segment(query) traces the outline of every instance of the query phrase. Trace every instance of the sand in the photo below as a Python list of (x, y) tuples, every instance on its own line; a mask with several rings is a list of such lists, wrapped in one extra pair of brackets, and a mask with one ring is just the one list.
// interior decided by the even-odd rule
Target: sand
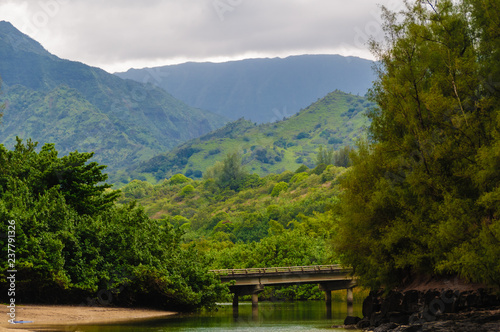
[(16, 307), (16, 321), (33, 321), (33, 323), (13, 324), (9, 324), (6, 305), (2, 305), (1, 309), (0, 332), (13, 331), (41, 331), (45, 330), (56, 331), (78, 331), (77, 325), (117, 323), (127, 321), (140, 320), (167, 317), (176, 313), (158, 310), (142, 309), (99, 307), (69, 306), (26, 305)]

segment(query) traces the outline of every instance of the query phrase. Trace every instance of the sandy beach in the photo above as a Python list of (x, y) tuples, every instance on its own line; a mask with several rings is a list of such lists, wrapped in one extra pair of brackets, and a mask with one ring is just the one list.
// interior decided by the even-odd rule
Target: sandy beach
[(174, 312), (146, 309), (116, 308), (108, 307), (63, 306), (33, 305), (16, 306), (16, 321), (31, 321), (34, 323), (12, 324), (8, 323), (7, 306), (2, 304), (2, 318), (0, 322), (0, 332), (9, 331), (40, 331), (47, 330), (54, 331), (58, 330), (63, 331), (76, 331), (78, 325), (95, 324), (104, 324), (125, 321), (160, 318), (175, 314)]

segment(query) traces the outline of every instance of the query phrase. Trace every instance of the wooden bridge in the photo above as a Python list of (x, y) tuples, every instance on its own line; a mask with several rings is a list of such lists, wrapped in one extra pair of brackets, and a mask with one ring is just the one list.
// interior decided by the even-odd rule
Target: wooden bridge
[(238, 297), (244, 295), (252, 295), (252, 307), (257, 311), (258, 305), (258, 294), (263, 291), (265, 286), (310, 284), (319, 284), (320, 290), (325, 291), (325, 299), (327, 311), (331, 313), (331, 292), (334, 290), (347, 289), (347, 298), (348, 314), (352, 316), (352, 303), (353, 299), (352, 288), (356, 286), (356, 283), (352, 276), (352, 269), (343, 267), (339, 265), (316, 265), (314, 266), (303, 266), (281, 267), (237, 269), (213, 270), (211, 272), (218, 274), (222, 282), (226, 282), (231, 283), (229, 288), (233, 294), (233, 311), (237, 316), (238, 310)]

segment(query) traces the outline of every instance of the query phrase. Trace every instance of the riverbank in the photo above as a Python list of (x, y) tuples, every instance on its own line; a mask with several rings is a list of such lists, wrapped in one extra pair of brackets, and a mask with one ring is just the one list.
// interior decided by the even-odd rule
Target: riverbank
[(0, 332), (14, 331), (18, 332), (23, 331), (41, 331), (45, 330), (56, 331), (59, 329), (62, 331), (74, 330), (78, 325), (97, 324), (106, 324), (137, 320), (160, 318), (176, 314), (172, 312), (158, 310), (130, 308), (98, 307), (74, 306), (25, 305), (16, 307), (16, 321), (32, 321), (32, 323), (12, 324), (8, 323), (7, 306), (2, 304), (0, 327)]
[(405, 288), (393, 290), (386, 294), (382, 291), (372, 291), (363, 303), (363, 318), (348, 317), (344, 324), (354, 324), (350, 327), (379, 332), (387, 331), (402, 332), (441, 331), (452, 331), (475, 332), (479, 331), (490, 332), (500, 332), (500, 294), (479, 284), (468, 284), (456, 278), (452, 280), (437, 280), (430, 278), (426, 280), (418, 280)]

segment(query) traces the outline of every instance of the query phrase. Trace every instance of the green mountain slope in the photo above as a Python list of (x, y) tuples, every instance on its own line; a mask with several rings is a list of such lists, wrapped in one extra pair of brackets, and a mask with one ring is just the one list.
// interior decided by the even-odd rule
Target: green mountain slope
[(0, 129), (0, 143), (12, 146), (16, 136), (41, 142), (55, 143), (57, 150), (64, 154), (75, 150), (96, 152), (95, 160), (108, 166), (113, 171), (131, 163), (147, 159), (164, 152), (185, 141), (199, 136), (222, 126), (226, 121), (223, 117), (191, 107), (176, 99), (161, 89), (153, 86), (119, 78), (102, 70), (76, 62), (61, 59), (49, 53), (38, 43), (20, 32), (7, 22), (0, 22), (0, 73), (3, 83), (0, 101), (7, 104)]
[(153, 68), (131, 69), (126, 72), (115, 74), (120, 77), (135, 80), (139, 82), (150, 82), (161, 87), (177, 98), (191, 105), (223, 115), (233, 120), (243, 117), (257, 123), (273, 122), (277, 119), (294, 114), (314, 101), (337, 89), (350, 93), (364, 95), (371, 86), (375, 76), (372, 69), (373, 61), (354, 57), (345, 57), (338, 55), (301, 55), (281, 58), (250, 59), (220, 63), (187, 63)]
[(279, 173), (285, 170), (296, 170), (302, 163), (312, 168), (316, 162), (316, 157), (319, 146), (336, 149), (348, 145), (354, 145), (355, 140), (363, 135), (368, 120), (365, 116), (366, 111), (373, 106), (366, 98), (345, 93), (339, 91), (335, 91), (293, 116), (278, 122), (258, 125), (243, 119), (228, 124), (222, 128), (196, 139), (186, 142), (168, 153), (154, 157), (150, 160), (128, 170), (132, 177), (141, 179), (158, 180), (180, 173), (196, 178), (201, 176), (204, 171), (225, 157), (227, 153), (238, 152), (242, 154), (243, 163), (248, 171), (262, 175), (270, 173)]

